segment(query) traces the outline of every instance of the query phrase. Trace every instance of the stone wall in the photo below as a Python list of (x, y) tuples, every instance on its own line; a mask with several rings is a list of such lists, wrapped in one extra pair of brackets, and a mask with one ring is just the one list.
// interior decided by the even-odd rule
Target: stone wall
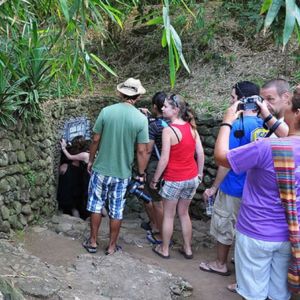
[(65, 121), (82, 115), (93, 122), (97, 116), (101, 107), (113, 99), (106, 98), (91, 97), (79, 100), (69, 99), (65, 101), (60, 100), (46, 102), (43, 108), (45, 117), (42, 122), (31, 123), (25, 126), (21, 121), (14, 126), (8, 129), (0, 128), (0, 231), (4, 232), (8, 232), (12, 229), (22, 229), (29, 224), (36, 222), (42, 217), (51, 216), (55, 211), (57, 207), (56, 198), (56, 192), (58, 173), (58, 167), (60, 159), (60, 148), (59, 141), (61, 137)]
[[(86, 117), (93, 124), (101, 108), (116, 99), (111, 98), (90, 97), (78, 100), (73, 99), (52, 101), (45, 103), (44, 108), (45, 117), (43, 121), (25, 125), (21, 122), (8, 129), (0, 128), (0, 231), (8, 232), (12, 229), (22, 229), (29, 224), (36, 222), (42, 217), (49, 217), (57, 210), (56, 194), (60, 153), (59, 141), (62, 135), (65, 121), (78, 117)], [(218, 122), (213, 120), (198, 121), (198, 129), (203, 141), (206, 157), (205, 176), (192, 205), (192, 214), (200, 218), (203, 210), (201, 199), (201, 194), (205, 187), (210, 186), (216, 173), (215, 166), (212, 155), (216, 136), (218, 131)], [(130, 201), (126, 211), (137, 210)], [(138, 206), (142, 210), (140, 202)]]

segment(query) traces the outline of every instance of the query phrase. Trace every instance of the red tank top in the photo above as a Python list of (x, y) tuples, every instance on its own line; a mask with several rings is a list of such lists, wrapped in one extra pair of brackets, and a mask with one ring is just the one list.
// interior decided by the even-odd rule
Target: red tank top
[(179, 181), (188, 180), (196, 177), (198, 173), (198, 169), (197, 164), (195, 158), (195, 152), (196, 144), (195, 140), (192, 135), (191, 130), (191, 126), (188, 122), (183, 125), (174, 124), (170, 125), (179, 129), (182, 135), (181, 141), (177, 144), (171, 146), (170, 152), (169, 161), (164, 173), (163, 178), (169, 181)]

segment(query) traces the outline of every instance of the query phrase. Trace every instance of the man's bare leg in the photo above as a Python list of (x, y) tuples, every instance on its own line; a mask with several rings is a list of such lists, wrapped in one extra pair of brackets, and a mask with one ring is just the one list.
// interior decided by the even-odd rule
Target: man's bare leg
[(162, 232), (163, 214), (163, 202), (161, 201), (157, 201), (159, 202), (153, 202), (153, 206), (154, 212), (155, 222), (157, 229), (157, 231), (160, 233), (156, 236), (160, 239), (162, 239)]
[(207, 263), (203, 262), (200, 263), (200, 269), (204, 269), (206, 270), (210, 269), (215, 271), (223, 273), (227, 273), (228, 271), (227, 262), (228, 256), (230, 249), (231, 245), (226, 245), (219, 242), (217, 242), (217, 257), (215, 261), (211, 261)]
[(117, 244), (117, 242), (119, 235), (121, 225), (122, 221), (123, 220), (114, 219), (110, 219), (110, 240), (109, 245), (107, 251), (108, 254), (111, 254), (115, 252)]
[(92, 247), (96, 247), (97, 245), (97, 239), (98, 233), (100, 226), (102, 218), (102, 217), (101, 213), (91, 213), (90, 230), (91, 228), (90, 237), (90, 243)]
[(227, 262), (230, 249), (231, 245), (226, 245), (219, 242), (217, 242), (217, 262), (222, 266), (226, 265), (226, 272), (227, 270)]
[(153, 231), (156, 231), (158, 229), (157, 226), (155, 217), (155, 213), (154, 208), (152, 202), (146, 203), (145, 201), (144, 203), (145, 211), (146, 211), (148, 218), (150, 222), (150, 225)]

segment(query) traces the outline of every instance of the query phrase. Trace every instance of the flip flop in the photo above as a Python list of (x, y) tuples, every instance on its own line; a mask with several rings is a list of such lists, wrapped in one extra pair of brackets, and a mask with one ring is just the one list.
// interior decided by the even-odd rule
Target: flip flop
[(154, 247), (153, 246), (152, 251), (159, 256), (164, 259), (169, 259), (170, 257), (170, 255), (165, 255), (160, 252), (159, 251), (156, 247), (158, 246)]
[(186, 253), (183, 249), (179, 248), (181, 249), (178, 249), (178, 252), (183, 255), (186, 259), (193, 259), (193, 254), (186, 254)]
[[(147, 231), (146, 239), (151, 243), (154, 245), (160, 245), (164, 242), (161, 240), (157, 239), (151, 231)], [(173, 246), (174, 242), (171, 240), (170, 239), (169, 245), (170, 247)]]
[(200, 270), (203, 270), (201, 271), (212, 273), (223, 276), (230, 276), (231, 274), (232, 273), (228, 270), (227, 272), (223, 272), (215, 270), (210, 267), (208, 263), (201, 262), (199, 266)]
[(151, 232), (147, 232), (147, 236), (146, 237), (148, 241), (154, 245), (157, 245), (162, 244), (162, 241), (155, 238), (155, 237)]
[(120, 245), (116, 245), (115, 250), (114, 248), (113, 252), (109, 252), (108, 250), (108, 246), (105, 251), (105, 255), (111, 255), (119, 251), (122, 251), (122, 247)]
[(237, 293), (236, 287), (237, 289), (237, 284), (235, 283), (233, 284), (226, 285), (228, 286), (226, 287), (228, 291), (232, 292), (233, 293)]
[(96, 253), (97, 251), (98, 246), (97, 248), (97, 246), (95, 247), (91, 245), (90, 238), (87, 238), (82, 244), (83, 247), (90, 253)]

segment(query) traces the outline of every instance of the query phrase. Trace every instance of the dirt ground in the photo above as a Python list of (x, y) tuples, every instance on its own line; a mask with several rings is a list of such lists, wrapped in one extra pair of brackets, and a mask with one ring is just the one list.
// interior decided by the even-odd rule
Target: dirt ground
[[(233, 273), (230, 277), (224, 277), (207, 273), (200, 271), (198, 266), (200, 261), (207, 260), (213, 258), (215, 253), (214, 249), (203, 248), (194, 253), (194, 260), (186, 260), (180, 254), (175, 251), (171, 251), (171, 259), (167, 260), (159, 258), (152, 252), (150, 247), (140, 247), (132, 245), (122, 245), (124, 251), (145, 263), (158, 266), (176, 275), (183, 277), (191, 283), (194, 289), (193, 296), (187, 299), (200, 300), (200, 299), (229, 300), (240, 299), (240, 297), (226, 290), (226, 285), (233, 282), (235, 278)], [(81, 247), (81, 241), (63, 236), (50, 231), (38, 233), (29, 230), (25, 233), (24, 240), (24, 248), (33, 255), (38, 257), (43, 261), (56, 266), (72, 266), (78, 255), (82, 254), (87, 252)], [(100, 250), (94, 255), (103, 255), (105, 245), (100, 245)], [(232, 264), (230, 267), (234, 273), (234, 267)]]
[[(199, 270), (199, 262), (213, 259), (215, 256), (215, 248), (211, 249), (203, 247), (194, 252), (194, 259), (190, 260), (185, 260), (176, 250), (171, 250), (171, 259), (165, 260), (157, 257), (151, 250), (151, 246), (147, 247), (139, 245), (134, 245), (122, 244), (123, 250), (144, 263), (158, 266), (166, 270), (175, 275), (180, 276), (189, 281), (193, 287), (193, 295), (187, 299), (196, 300), (230, 300), (241, 299), (238, 295), (231, 292), (226, 289), (227, 285), (235, 281), (234, 269), (234, 265), (230, 264), (232, 275), (225, 277), (204, 272)], [(57, 234), (52, 231), (48, 230), (41, 232), (35, 232), (29, 229), (25, 233), (23, 240), (24, 248), (33, 255), (38, 257), (43, 261), (56, 266), (61, 266), (68, 267), (74, 264), (78, 255), (87, 253), (82, 247), (81, 241), (76, 239)], [(103, 255), (106, 242), (100, 245), (100, 250), (94, 255)], [(300, 296), (293, 296), (291, 300), (300, 300)]]

